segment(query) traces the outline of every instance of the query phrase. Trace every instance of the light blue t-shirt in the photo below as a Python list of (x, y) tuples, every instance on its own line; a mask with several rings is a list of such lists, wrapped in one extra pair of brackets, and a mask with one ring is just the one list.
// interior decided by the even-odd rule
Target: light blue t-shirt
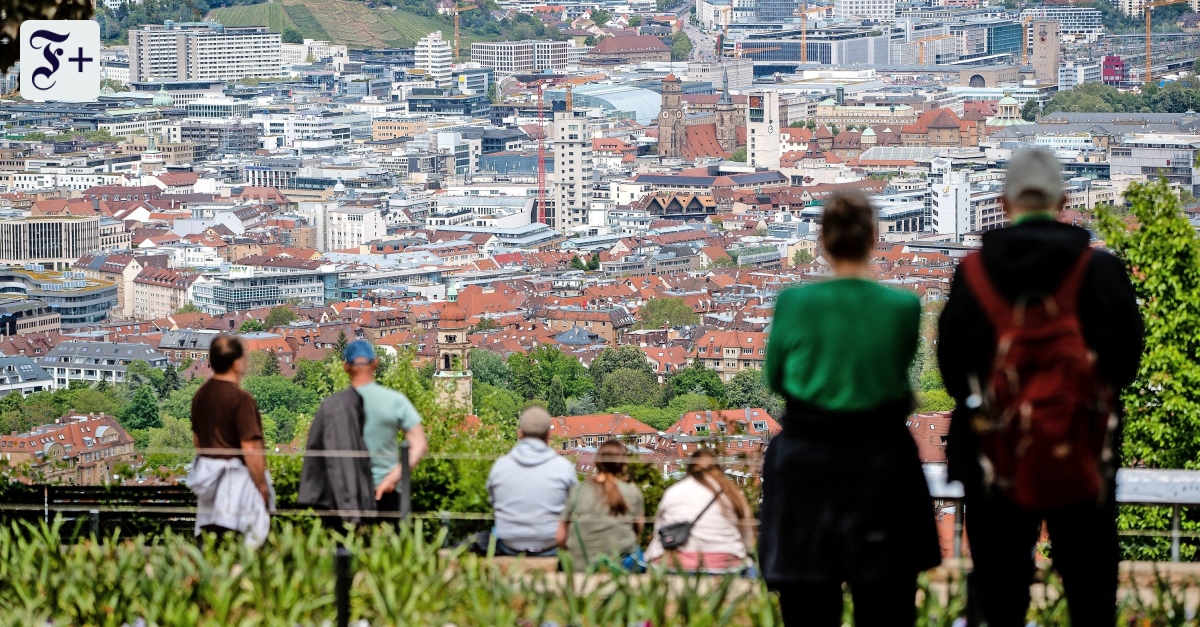
[(355, 388), (363, 400), (365, 416), (363, 439), (370, 456), (374, 483), (378, 485), (399, 462), (398, 432), (410, 430), (421, 423), (421, 418), (409, 400), (402, 394), (373, 382)]

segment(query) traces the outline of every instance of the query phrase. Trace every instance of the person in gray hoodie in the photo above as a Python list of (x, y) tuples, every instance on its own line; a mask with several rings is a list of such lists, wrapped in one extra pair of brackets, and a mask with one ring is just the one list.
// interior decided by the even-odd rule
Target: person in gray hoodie
[[(549, 445), (552, 419), (547, 411), (539, 407), (530, 407), (519, 418), (518, 443), (508, 454), (497, 460), (490, 471), (487, 486), (495, 517), (495, 525), (491, 533), (496, 541), (496, 554), (517, 555), (552, 556), (556, 554), (558, 521), (566, 506), (570, 490), (578, 484), (577, 474), (571, 462), (557, 454)], [(482, 552), (488, 549), (488, 533), (476, 538), (473, 548)]]

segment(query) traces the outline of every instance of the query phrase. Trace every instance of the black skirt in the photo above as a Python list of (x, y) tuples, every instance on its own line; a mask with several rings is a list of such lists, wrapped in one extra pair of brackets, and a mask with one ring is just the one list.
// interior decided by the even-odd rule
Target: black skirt
[(933, 506), (913, 439), (904, 424), (910, 407), (907, 403), (893, 403), (867, 411), (834, 413), (791, 401), (788, 405), (783, 431), (770, 442), (764, 459), (759, 558), (763, 576), (770, 586), (800, 582), (875, 582), (910, 576), (939, 564), (941, 559)]

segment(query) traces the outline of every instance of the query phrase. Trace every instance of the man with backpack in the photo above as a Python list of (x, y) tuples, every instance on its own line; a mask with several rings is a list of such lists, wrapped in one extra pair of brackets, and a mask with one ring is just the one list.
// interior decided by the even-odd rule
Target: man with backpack
[(1107, 252), (1091, 249), (1089, 231), (1056, 221), (1065, 201), (1060, 168), (1052, 152), (1028, 148), (1015, 154), (1009, 164), (1001, 201), (1013, 225), (984, 234), (982, 250), (961, 262), (940, 320), (938, 358), (946, 389), (957, 402), (949, 433), (947, 454), (950, 477), (964, 483), (968, 533), (974, 570), (973, 597), (989, 627), (1024, 627), (1033, 573), (1033, 554), (1044, 520), (1053, 546), (1053, 560), (1064, 586), (1072, 625), (1114, 625), (1119, 555), (1113, 478), (1120, 461), (1120, 390), (1134, 380), (1142, 349), (1142, 322), (1130, 280), (1122, 262)]

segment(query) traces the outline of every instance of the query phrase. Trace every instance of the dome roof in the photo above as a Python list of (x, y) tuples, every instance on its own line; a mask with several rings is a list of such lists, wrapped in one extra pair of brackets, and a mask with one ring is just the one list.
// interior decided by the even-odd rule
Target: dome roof
[(456, 303), (450, 302), (443, 308), (439, 318), (439, 324), (450, 323), (465, 323), (466, 319), (466, 313), (464, 309)]
[(337, 193), (343, 192), (347, 189), (344, 184), (340, 178), (339, 178), (333, 189), (334, 192)]
[(160, 84), (160, 90), (156, 92), (152, 100), (152, 106), (174, 106), (174, 99), (165, 89), (165, 85)]
[(1005, 96), (998, 101), (997, 105), (1015, 105), (1020, 104), (1017, 100), (1010, 95), (1005, 93)]

